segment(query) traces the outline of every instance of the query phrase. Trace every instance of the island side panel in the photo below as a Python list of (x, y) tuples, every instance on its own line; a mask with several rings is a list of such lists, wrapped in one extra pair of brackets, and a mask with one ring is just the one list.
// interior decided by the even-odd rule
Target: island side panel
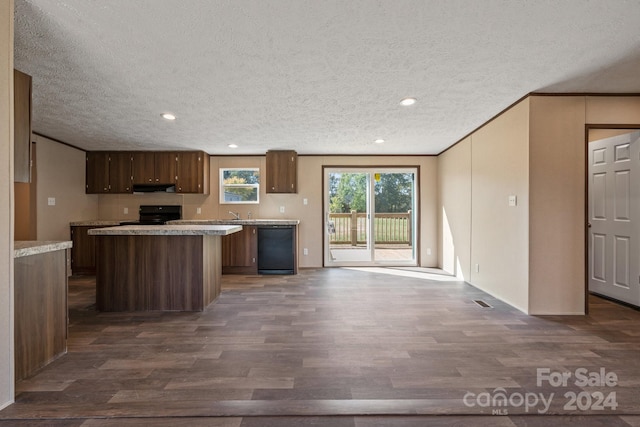
[(97, 250), (96, 298), (98, 311), (143, 311), (158, 310), (199, 311), (205, 307), (204, 278), (203, 235), (97, 235)]
[(222, 236), (208, 235), (203, 238), (203, 276), (204, 308), (217, 299), (221, 291), (222, 269), (222, 261), (221, 257), (222, 245)]
[(67, 330), (67, 295), (66, 250), (60, 250), (46, 253), (14, 258), (15, 278), (15, 376), (16, 380), (27, 378), (38, 370), (66, 352)]
[(162, 310), (197, 311), (203, 309), (203, 294), (202, 290), (203, 276), (203, 267), (202, 236), (195, 235), (173, 236), (139, 236), (145, 246), (143, 253), (152, 254), (151, 258), (145, 260), (144, 282), (149, 284), (150, 310)]
[(145, 311), (149, 309), (149, 293), (144, 281), (144, 271), (149, 263), (148, 259), (151, 254), (145, 255), (141, 252), (144, 248), (142, 239), (138, 236), (96, 236), (96, 306), (99, 311)]

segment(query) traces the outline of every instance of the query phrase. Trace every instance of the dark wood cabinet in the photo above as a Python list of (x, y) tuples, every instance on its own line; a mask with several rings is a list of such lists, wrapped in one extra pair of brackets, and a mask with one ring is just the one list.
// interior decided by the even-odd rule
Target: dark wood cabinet
[(297, 193), (297, 152), (290, 150), (271, 150), (266, 153), (266, 193)]
[(124, 152), (99, 152), (88, 152), (86, 158), (87, 162), (86, 171), (86, 193), (91, 194), (114, 193), (132, 193), (131, 180), (131, 157), (130, 153)]
[(86, 193), (93, 194), (107, 193), (110, 191), (109, 176), (109, 152), (87, 152), (86, 159)]
[(109, 154), (109, 176), (110, 192), (115, 193), (132, 193), (132, 158), (130, 153), (126, 152), (113, 152)]
[(31, 156), (30, 152), (31, 144), (31, 106), (32, 84), (32, 77), (17, 70), (14, 70), (14, 182), (30, 183), (31, 179)]
[(222, 237), (222, 274), (257, 274), (257, 227), (244, 225), (242, 231)]
[(97, 194), (112, 193), (117, 194), (132, 193), (134, 184), (155, 184), (176, 185), (176, 192), (205, 194), (209, 194), (209, 155), (201, 151), (169, 152), (131, 152), (119, 151), (115, 152), (96, 151), (87, 153), (86, 178), (86, 194)]
[(198, 151), (196, 152), (177, 152), (177, 173), (176, 192), (183, 193), (192, 193), (209, 194), (209, 156), (203, 152)]
[(176, 172), (177, 164), (175, 152), (134, 152), (132, 155), (132, 175), (133, 184), (174, 184), (176, 181)]
[(96, 237), (88, 234), (88, 230), (93, 229), (114, 226), (112, 225), (105, 225), (101, 226), (97, 226), (72, 226), (70, 231), (72, 243), (71, 254), (71, 266), (72, 274), (77, 275), (94, 275), (96, 272)]
[(66, 253), (65, 249), (14, 258), (15, 286), (14, 313), (15, 371), (15, 380), (18, 381), (34, 375), (38, 370), (66, 352), (67, 348), (67, 327), (68, 323)]

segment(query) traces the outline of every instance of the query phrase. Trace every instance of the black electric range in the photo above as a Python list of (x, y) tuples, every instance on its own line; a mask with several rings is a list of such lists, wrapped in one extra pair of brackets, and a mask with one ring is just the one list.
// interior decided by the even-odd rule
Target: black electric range
[(128, 221), (120, 222), (120, 225), (162, 225), (169, 221), (182, 219), (182, 206), (178, 205), (141, 205), (139, 209), (139, 221)]

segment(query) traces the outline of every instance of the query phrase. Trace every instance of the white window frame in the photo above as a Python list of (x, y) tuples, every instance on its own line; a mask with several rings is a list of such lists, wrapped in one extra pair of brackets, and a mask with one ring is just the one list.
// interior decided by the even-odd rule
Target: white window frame
[[(260, 192), (260, 186), (259, 182), (256, 184), (224, 184), (224, 173), (228, 171), (247, 171), (258, 172), (258, 177), (260, 172), (259, 168), (245, 168), (237, 167), (233, 168), (219, 168), (219, 181), (220, 185), (219, 192), (219, 204), (259, 204)], [(225, 188), (256, 188), (256, 201), (227, 201), (225, 198)]]

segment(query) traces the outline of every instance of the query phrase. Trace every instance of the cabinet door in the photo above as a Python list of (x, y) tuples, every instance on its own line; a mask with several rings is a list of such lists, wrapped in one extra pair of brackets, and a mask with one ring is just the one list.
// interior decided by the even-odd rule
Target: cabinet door
[(95, 274), (96, 270), (95, 253), (95, 236), (88, 235), (88, 230), (101, 227), (89, 226), (71, 226), (71, 233), (72, 246), (71, 251), (71, 266), (73, 274)]
[(132, 193), (131, 179), (132, 180), (131, 174), (132, 172), (131, 164), (132, 162), (131, 157), (131, 153), (127, 152), (110, 152), (109, 177), (109, 181), (111, 189), (111, 193)]
[(204, 157), (202, 152), (181, 152), (176, 155), (178, 160), (177, 167), (177, 178), (176, 191), (183, 193), (203, 193), (204, 185), (204, 169), (203, 167)]
[(266, 193), (297, 193), (297, 155), (295, 151), (268, 151), (266, 154)]
[(132, 169), (132, 184), (148, 184), (155, 183), (155, 161), (153, 152), (135, 152), (131, 154), (132, 161), (131, 165)]
[(31, 117), (31, 93), (32, 81), (30, 76), (14, 69), (14, 181), (27, 183), (31, 181), (30, 176)]
[(223, 274), (257, 274), (257, 226), (243, 226), (243, 230), (239, 232), (222, 237), (222, 270)]
[(86, 194), (108, 193), (110, 191), (109, 186), (109, 152), (87, 152), (86, 161), (87, 159), (86, 170)]
[(157, 152), (154, 154), (155, 174), (154, 183), (159, 184), (176, 184), (177, 175), (177, 158), (175, 152)]

